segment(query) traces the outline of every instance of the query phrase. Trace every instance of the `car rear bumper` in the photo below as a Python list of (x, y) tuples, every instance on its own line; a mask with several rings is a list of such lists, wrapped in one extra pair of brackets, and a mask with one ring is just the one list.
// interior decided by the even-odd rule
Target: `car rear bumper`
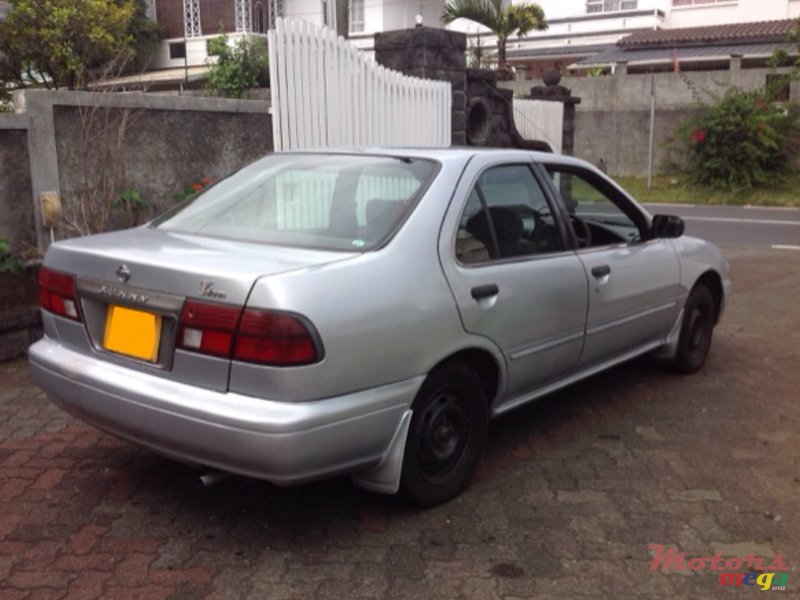
[(416, 377), (399, 382), (338, 397), (308, 402), (278, 402), (232, 393), (221, 393), (129, 369), (67, 348), (46, 336), (29, 348), (29, 358), (34, 378), (51, 399), (69, 413), (103, 430), (178, 459), (287, 485), (336, 474), (373, 468), (384, 460), (424, 377)]

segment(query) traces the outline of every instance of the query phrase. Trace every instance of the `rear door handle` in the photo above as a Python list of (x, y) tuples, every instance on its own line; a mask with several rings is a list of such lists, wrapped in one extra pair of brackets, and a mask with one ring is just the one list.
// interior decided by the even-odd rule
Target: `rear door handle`
[(599, 279), (606, 276), (610, 274), (611, 270), (609, 265), (603, 265), (599, 266), (596, 266), (591, 269), (591, 272), (594, 277)]
[(471, 295), (473, 299), (478, 300), (494, 296), (499, 293), (499, 287), (495, 284), (489, 284), (485, 285), (479, 286), (471, 288)]

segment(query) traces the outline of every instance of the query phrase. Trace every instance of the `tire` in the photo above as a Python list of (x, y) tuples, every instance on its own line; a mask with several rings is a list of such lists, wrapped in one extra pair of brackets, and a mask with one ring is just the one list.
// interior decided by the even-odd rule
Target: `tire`
[(475, 372), (461, 362), (452, 362), (444, 365), (431, 372), (420, 389), (412, 405), (413, 413), (406, 442), (399, 490), (402, 497), (418, 506), (433, 506), (449, 501), (468, 487), (483, 450), (488, 428), (488, 407), (482, 382)]
[(709, 289), (704, 284), (697, 284), (690, 293), (685, 306), (683, 319), (674, 366), (676, 371), (683, 374), (691, 374), (699, 371), (705, 362), (709, 351), (716, 319), (716, 308), (713, 296)]

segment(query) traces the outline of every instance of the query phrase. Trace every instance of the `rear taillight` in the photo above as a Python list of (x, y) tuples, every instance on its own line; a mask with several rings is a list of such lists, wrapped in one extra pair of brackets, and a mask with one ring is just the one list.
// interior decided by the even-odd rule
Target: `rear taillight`
[(74, 276), (55, 271), (42, 267), (39, 272), (39, 298), (42, 309), (64, 317), (78, 321), (82, 320), (76, 293), (76, 288)]
[(313, 327), (299, 317), (281, 312), (239, 308), (226, 305), (186, 301), (181, 315), (177, 346), (182, 349), (241, 361), (280, 366), (294, 366), (314, 363), (321, 359), (321, 352), (313, 334)]
[(181, 314), (179, 332), (178, 347), (185, 349), (227, 358), (231, 356), (233, 339), (242, 310), (238, 308), (224, 305), (200, 303), (193, 301), (186, 301)]
[(283, 313), (248, 309), (243, 312), (237, 335), (234, 352), (234, 358), (245, 361), (277, 365), (298, 365), (314, 363), (319, 360), (317, 345), (307, 325), (298, 317)]

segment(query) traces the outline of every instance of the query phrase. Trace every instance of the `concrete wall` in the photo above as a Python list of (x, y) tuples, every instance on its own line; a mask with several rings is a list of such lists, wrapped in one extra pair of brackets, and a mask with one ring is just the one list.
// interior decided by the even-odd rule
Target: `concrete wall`
[[(190, 110), (128, 108), (129, 124), (121, 156), (125, 171), (124, 189), (135, 189), (154, 208), (154, 212), (161, 212), (175, 203), (174, 194), (205, 178), (218, 180), (272, 150), (271, 118), (263, 112), (230, 112), (206, 110), (209, 99), (199, 99)], [(75, 106), (54, 106), (55, 133), (60, 190), (66, 204), (85, 186), (83, 164), (89, 164), (90, 177), (94, 166), (103, 163), (105, 149), (101, 145), (87, 144), (88, 156), (84, 156), (81, 144), (83, 125), (86, 119), (85, 109)], [(109, 122), (113, 131), (117, 131), (123, 108), (110, 108)], [(104, 114), (98, 122), (106, 123)]]
[[(268, 102), (150, 94), (131, 94), (28, 90), (15, 96), (15, 104), (30, 120), (28, 135), (31, 180), (30, 197), (37, 199), (45, 190), (60, 193), (64, 207), (74, 206), (77, 198), (91, 183), (90, 178), (99, 165), (115, 170), (119, 185), (113, 194), (133, 188), (157, 211), (172, 204), (174, 194), (205, 177), (218, 179), (272, 150), (272, 126)], [(39, 225), (39, 215), (34, 211), (39, 246), (45, 248), (49, 236)], [(124, 113), (128, 121), (124, 138), (117, 140), (119, 120)], [(86, 138), (87, 131), (96, 137)], [(108, 130), (100, 135), (101, 127)]]
[[(582, 99), (577, 107), (575, 131), (575, 155), (595, 163), (603, 158), (610, 173), (618, 175), (646, 176), (648, 164), (649, 125), (652, 81), (650, 75), (633, 74), (601, 77), (564, 77), (561, 83), (572, 90), (573, 95)], [(687, 117), (695, 113), (700, 105), (692, 89), (699, 91), (701, 100), (711, 104), (714, 100), (710, 94), (721, 96), (730, 85), (753, 90), (763, 86), (770, 71), (766, 69), (741, 69), (732, 71), (691, 72), (678, 75), (673, 73), (659, 73), (654, 76), (656, 106), (654, 168), (655, 172), (665, 172), (668, 151), (664, 146), (673, 135), (678, 124)], [(500, 83), (514, 91), (515, 95), (525, 95), (530, 92), (531, 82), (516, 81)], [(796, 83), (791, 86), (791, 100), (800, 103), (800, 86)]]
[(8, 114), (0, 114), (0, 238), (7, 240), (11, 247), (18, 250), (35, 244), (34, 222), (27, 138), (28, 117), (24, 115)]
[[(650, 117), (650, 110), (642, 108), (631, 108), (626, 110), (598, 109), (577, 112), (575, 130), (575, 156), (597, 164), (603, 159), (610, 174), (643, 177), (647, 175)], [(695, 113), (695, 109), (687, 108), (657, 109), (655, 119), (654, 162), (654, 172), (663, 172), (667, 170), (668, 151), (666, 147), (675, 129), (681, 121)]]
[[(698, 90), (721, 94), (727, 87), (734, 85), (747, 89), (756, 89), (764, 85), (770, 70), (762, 68), (749, 69), (687, 72), (679, 74), (671, 73), (656, 73), (655, 77), (657, 105), (661, 107), (688, 106), (697, 104), (692, 92), (692, 86)], [(561, 83), (572, 90), (573, 94), (583, 99), (579, 110), (638, 107), (650, 105), (651, 78), (649, 74), (631, 74), (625, 75), (594, 77), (563, 77)], [(507, 82), (501, 82), (501, 86), (511, 88), (516, 95), (527, 95), (532, 85), (541, 85), (541, 82), (534, 80), (519, 80)], [(795, 87), (792, 99), (800, 103), (800, 88)], [(790, 71), (784, 68), (774, 72), (780, 73)], [(710, 100), (709, 96), (703, 94), (704, 100)]]

